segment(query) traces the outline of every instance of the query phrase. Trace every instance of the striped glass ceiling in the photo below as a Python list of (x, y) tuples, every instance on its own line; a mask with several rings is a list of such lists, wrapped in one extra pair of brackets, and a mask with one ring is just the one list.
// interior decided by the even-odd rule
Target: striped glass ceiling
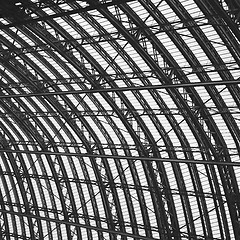
[(240, 158), (240, 146), (240, 29), (239, 21), (240, 3), (236, 0), (117, 0), (13, 0), (1, 3), (0, 11), (0, 239), (18, 239), (60, 239), (104, 239), (116, 240), (141, 239), (145, 240), (170, 239), (236, 239), (240, 234)]

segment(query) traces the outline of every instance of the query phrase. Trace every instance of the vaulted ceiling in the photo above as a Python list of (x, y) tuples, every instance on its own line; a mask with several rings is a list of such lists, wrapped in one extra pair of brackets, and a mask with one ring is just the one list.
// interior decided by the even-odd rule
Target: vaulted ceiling
[(99, 239), (122, 240), (139, 239), (147, 240), (168, 239), (237, 239), (240, 234), (240, 145), (240, 5), (238, 0), (24, 0), (0, 0), (0, 239), (18, 239), (32, 240)]

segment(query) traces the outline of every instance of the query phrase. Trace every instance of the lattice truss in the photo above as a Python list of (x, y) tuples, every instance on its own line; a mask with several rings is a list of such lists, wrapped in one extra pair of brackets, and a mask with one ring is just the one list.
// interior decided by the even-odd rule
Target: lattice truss
[(2, 0), (0, 7), (0, 200), (0, 239), (62, 240), (69, 239), (108, 239), (112, 240), (145, 239), (238, 239), (240, 235), (240, 196), (239, 192), (240, 178), (240, 110), (240, 25), (240, 3), (236, 0), (86, 0)]

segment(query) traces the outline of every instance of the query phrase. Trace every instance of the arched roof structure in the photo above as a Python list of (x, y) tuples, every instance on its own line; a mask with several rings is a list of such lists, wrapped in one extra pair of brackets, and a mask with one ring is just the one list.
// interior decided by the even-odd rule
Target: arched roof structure
[(237, 239), (240, 235), (240, 161), (239, 157), (240, 129), (240, 69), (240, 3), (236, 0), (43, 0), (2, 0), (0, 7), (0, 192), (0, 239), (15, 239), (34, 240), (97, 239), (121, 240), (136, 239), (150, 240), (157, 239)]

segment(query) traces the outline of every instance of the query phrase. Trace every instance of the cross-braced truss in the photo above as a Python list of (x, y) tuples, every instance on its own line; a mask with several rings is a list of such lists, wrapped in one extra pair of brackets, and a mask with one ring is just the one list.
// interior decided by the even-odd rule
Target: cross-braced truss
[(0, 7), (0, 200), (0, 239), (58, 240), (73, 239), (123, 239), (163, 240), (178, 239), (238, 239), (240, 234), (240, 76), (240, 3), (236, 0), (22, 0), (2, 0)]

